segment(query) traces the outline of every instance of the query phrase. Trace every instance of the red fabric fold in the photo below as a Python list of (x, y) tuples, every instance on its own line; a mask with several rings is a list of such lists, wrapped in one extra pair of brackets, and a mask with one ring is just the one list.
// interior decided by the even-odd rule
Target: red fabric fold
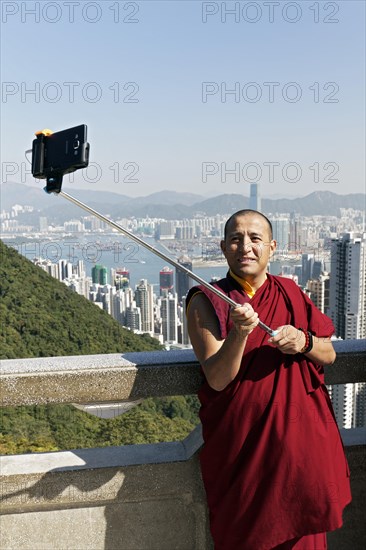
[[(200, 416), (203, 429), (204, 447), (200, 455), (201, 468), (210, 512), (211, 529), (216, 548), (222, 550), (268, 550), (293, 538), (334, 530), (342, 525), (342, 510), (350, 501), (349, 472), (339, 432), (325, 385), (323, 368), (314, 364), (301, 355), (285, 355), (268, 342), (269, 336), (258, 327), (249, 336), (240, 370), (235, 379), (222, 391), (213, 390), (205, 380), (198, 394), (201, 404)], [(329, 318), (321, 313), (293, 281), (271, 275), (250, 300), (235, 280), (229, 276), (214, 284), (238, 303), (249, 302), (258, 313), (261, 320), (273, 328), (288, 324), (310, 330), (315, 337), (330, 337), (335, 329)], [(229, 305), (204, 287), (199, 287), (210, 300), (216, 311), (223, 340), (231, 327), (229, 316)], [(187, 300), (195, 293), (192, 289)]]

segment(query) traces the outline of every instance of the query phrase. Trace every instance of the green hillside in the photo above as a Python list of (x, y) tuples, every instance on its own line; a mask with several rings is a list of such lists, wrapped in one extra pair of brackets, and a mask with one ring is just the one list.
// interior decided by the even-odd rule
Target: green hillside
[(14, 250), (6, 246), (0, 240), (0, 312), (1, 318), (0, 341), (0, 359), (16, 358), (108, 353), (161, 349), (159, 342), (148, 336), (138, 336), (122, 327), (109, 315), (94, 304), (69, 289), (66, 285), (50, 276)]
[[(112, 317), (84, 298), (78, 295), (0, 241), (0, 355), (2, 359), (64, 355), (74, 355), (152, 350), (162, 348), (157, 340), (149, 337), (136, 335), (120, 326)], [(80, 448), (179, 440), (188, 435), (198, 422), (198, 402), (195, 396), (179, 396), (160, 399), (149, 399), (125, 414), (114, 419), (104, 420), (87, 414), (69, 405), (50, 405), (11, 407), (0, 408), (0, 454), (9, 454), (52, 451)]]

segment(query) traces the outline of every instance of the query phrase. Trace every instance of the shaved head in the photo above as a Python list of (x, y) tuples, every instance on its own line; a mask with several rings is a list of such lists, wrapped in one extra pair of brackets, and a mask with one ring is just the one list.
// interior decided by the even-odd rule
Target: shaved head
[(231, 216), (230, 217), (226, 222), (224, 230), (224, 239), (226, 239), (228, 231), (228, 229), (232, 221), (236, 220), (239, 216), (240, 217), (248, 215), (256, 215), (260, 217), (266, 221), (268, 227), (269, 237), (272, 241), (273, 236), (273, 232), (272, 225), (270, 221), (265, 215), (258, 211), (250, 209), (245, 209), (238, 211)]

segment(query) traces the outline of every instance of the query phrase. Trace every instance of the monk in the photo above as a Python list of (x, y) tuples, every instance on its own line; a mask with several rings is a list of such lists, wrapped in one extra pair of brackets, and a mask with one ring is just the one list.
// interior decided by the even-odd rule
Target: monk
[[(319, 311), (293, 280), (267, 274), (267, 265), (276, 248), (270, 221), (258, 211), (242, 210), (229, 217), (221, 247), (229, 267), (228, 275), (214, 285), (240, 305), (235, 309), (204, 287), (193, 287), (187, 297), (188, 330), (193, 348), (202, 368), (203, 383), (199, 391), (204, 444), (200, 457), (202, 475), (207, 496), (211, 530), (216, 550), (318, 550), (327, 548), (326, 533), (342, 526), (342, 510), (351, 500), (348, 465), (329, 396), (324, 383), (324, 366), (334, 363), (335, 353), (330, 338), (334, 331), (331, 320)], [(258, 326), (258, 318), (278, 333), (271, 337)]]

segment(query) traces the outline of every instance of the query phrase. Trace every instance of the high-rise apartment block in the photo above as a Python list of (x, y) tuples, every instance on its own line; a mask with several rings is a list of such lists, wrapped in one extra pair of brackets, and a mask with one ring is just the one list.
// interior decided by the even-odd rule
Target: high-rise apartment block
[(289, 246), (289, 227), (290, 229), (289, 219), (285, 217), (277, 217), (271, 219), (272, 226), (273, 230), (273, 237), (277, 242), (277, 249), (280, 251), (287, 251)]
[(337, 423), (340, 428), (345, 428), (349, 429), (353, 427), (354, 407), (354, 397), (355, 389), (354, 384), (341, 384), (335, 385), (328, 386), (329, 395), (330, 395)]
[(130, 283), (130, 272), (127, 268), (123, 267), (118, 267), (115, 269), (111, 269), (111, 279), (114, 283), (114, 285), (117, 289), (117, 290), (130, 288), (129, 287)]
[(174, 274), (173, 269), (172, 269), (167, 266), (163, 267), (159, 274), (160, 290), (160, 295), (163, 295), (169, 293), (167, 292), (172, 292), (174, 285)]
[(178, 325), (177, 302), (177, 295), (169, 293), (166, 295), (161, 297), (161, 310), (162, 328), (163, 338), (164, 342), (177, 343), (178, 339)]
[(332, 239), (331, 250), (330, 304), (329, 314), (336, 328), (336, 335), (344, 339), (357, 339), (366, 338), (366, 234), (345, 233), (341, 238)]
[(130, 307), (129, 306), (126, 310), (126, 326), (131, 329), (129, 330), (140, 332), (142, 328), (141, 312), (140, 308), (136, 306), (136, 302), (133, 302)]
[(328, 390), (331, 398), (336, 419), (339, 427), (348, 429), (353, 428), (364, 427), (366, 424), (366, 383), (357, 383), (353, 384), (341, 384), (328, 386)]
[(73, 267), (72, 263), (68, 262), (67, 260), (61, 259), (58, 263), (58, 270), (59, 280), (62, 281), (66, 279), (70, 279), (72, 276), (73, 271)]
[(140, 308), (141, 314), (141, 330), (150, 334), (153, 335), (154, 331), (154, 314), (153, 291), (153, 286), (149, 284), (146, 279), (142, 279), (136, 287), (135, 292), (135, 296), (136, 306)]
[(94, 284), (98, 284), (103, 285), (107, 284), (107, 268), (99, 264), (97, 264), (92, 268), (91, 272), (92, 276), (92, 281)]
[(301, 221), (299, 216), (293, 212), (290, 214), (289, 227), (289, 250), (294, 251), (301, 249), (302, 241), (302, 226)]
[[(188, 292), (191, 287), (191, 280), (188, 274), (183, 271), (179, 269), (176, 269), (176, 289), (179, 301), (181, 301), (183, 297), (187, 295)], [(184, 267), (191, 271), (192, 271), (192, 262), (188, 256), (182, 256), (176, 261)]]
[(301, 278), (300, 284), (304, 287), (306, 286), (308, 280), (312, 279), (313, 268), (314, 264), (314, 255), (310, 253), (303, 253), (301, 259), (302, 263)]
[(163, 221), (158, 224), (156, 234), (157, 239), (164, 240), (168, 239), (170, 240), (175, 238), (175, 225), (173, 221)]
[(318, 309), (323, 313), (328, 314), (329, 308), (329, 293), (330, 279), (329, 274), (325, 273), (321, 273), (318, 278), (311, 279), (306, 282), (306, 287), (310, 294), (310, 298)]
[(190, 344), (190, 340), (188, 332), (187, 320), (186, 309), (186, 298), (184, 297), (182, 298), (181, 319), (181, 343), (184, 345), (188, 345)]
[[(366, 287), (366, 234), (358, 234), (351, 232), (343, 234), (340, 238), (332, 239), (331, 244), (330, 304), (329, 314), (334, 324), (337, 336), (343, 339), (360, 339), (366, 337), (366, 301), (365, 297)], [(364, 426), (366, 419), (366, 383), (335, 385), (329, 388), (335, 413), (340, 427), (351, 428)]]
[(366, 427), (366, 383), (364, 382), (362, 383), (355, 383), (355, 410), (354, 423), (354, 427)]

